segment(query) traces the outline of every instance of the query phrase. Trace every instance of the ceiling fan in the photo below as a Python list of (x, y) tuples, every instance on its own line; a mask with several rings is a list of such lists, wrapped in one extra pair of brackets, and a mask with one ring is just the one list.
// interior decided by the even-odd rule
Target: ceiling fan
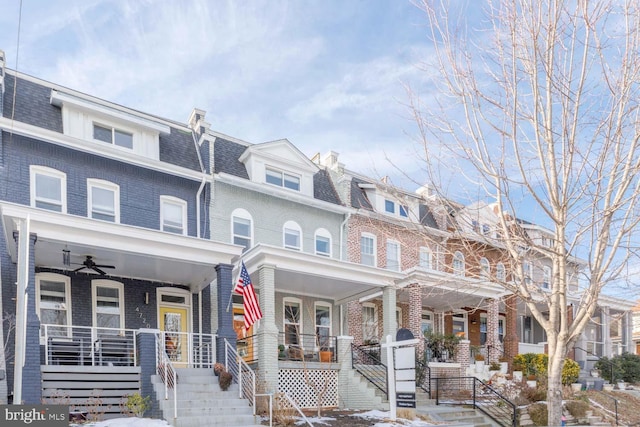
[(74, 270), (74, 273), (84, 269), (88, 269), (93, 270), (97, 272), (101, 275), (106, 275), (106, 272), (102, 270), (102, 268), (115, 269), (115, 266), (109, 265), (96, 264), (93, 260), (93, 258), (91, 255), (87, 255), (85, 261), (81, 265), (83, 266)]

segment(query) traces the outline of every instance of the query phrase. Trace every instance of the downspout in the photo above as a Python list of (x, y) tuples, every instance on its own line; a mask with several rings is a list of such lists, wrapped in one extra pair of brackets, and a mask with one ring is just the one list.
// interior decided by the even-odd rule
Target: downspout
[(343, 243), (344, 245), (343, 239), (344, 241), (344, 229), (352, 214), (349, 212), (346, 217), (344, 221), (341, 223), (340, 228), (340, 260), (344, 260)]
[(196, 203), (197, 237), (200, 238), (201, 236), (200, 215), (200, 197), (206, 183), (206, 172), (204, 167), (199, 149), (199, 144), (196, 138), (195, 131), (192, 131), (192, 135), (194, 143), (194, 145), (197, 155), (201, 171), (203, 174), (202, 181), (197, 192), (196, 197)]

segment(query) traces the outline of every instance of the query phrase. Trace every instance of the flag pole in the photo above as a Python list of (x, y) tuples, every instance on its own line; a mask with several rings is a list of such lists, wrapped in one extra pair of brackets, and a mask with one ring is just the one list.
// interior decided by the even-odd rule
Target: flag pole
[[(229, 298), (226, 310), (226, 311), (228, 314), (232, 301), (233, 294), (235, 291), (237, 281), (233, 281), (233, 287), (231, 292)], [(238, 266), (240, 265), (239, 263)]]

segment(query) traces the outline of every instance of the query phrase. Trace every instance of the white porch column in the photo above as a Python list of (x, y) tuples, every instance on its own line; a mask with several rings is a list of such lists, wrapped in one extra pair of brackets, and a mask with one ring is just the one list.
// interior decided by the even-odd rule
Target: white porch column
[[(388, 286), (383, 289), (383, 337), (390, 335), (395, 339), (397, 329), (396, 320), (396, 289), (392, 286)], [(382, 359), (383, 363), (387, 364), (386, 356), (385, 352), (381, 352)]]
[(257, 372), (258, 376), (258, 380), (264, 384), (266, 392), (277, 392), (279, 370), (277, 354), (278, 338), (278, 330), (275, 321), (275, 266), (271, 265), (261, 265), (258, 270), (260, 287), (259, 302), (263, 315), (257, 333), (257, 352), (259, 364)]
[(603, 346), (602, 355), (607, 357), (611, 357), (612, 353), (612, 344), (610, 334), (610, 309), (607, 305), (601, 308), (601, 320), (602, 336)]
[(633, 319), (632, 312), (633, 311), (629, 310), (624, 313), (623, 320), (623, 336), (622, 336), (624, 348), (628, 353), (632, 354), (636, 354), (635, 347), (633, 340)]

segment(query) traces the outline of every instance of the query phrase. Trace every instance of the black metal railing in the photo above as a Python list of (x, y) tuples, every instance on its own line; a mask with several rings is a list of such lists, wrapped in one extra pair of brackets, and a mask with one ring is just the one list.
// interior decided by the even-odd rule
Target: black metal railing
[(354, 369), (383, 393), (388, 400), (387, 377), (387, 367), (380, 361), (380, 345), (377, 346), (377, 353), (373, 347), (374, 346), (358, 346), (354, 344), (351, 344), (352, 362), (352, 368)]
[(431, 371), (428, 365), (420, 360), (416, 360), (416, 386), (422, 389), (430, 398), (431, 392)]
[(581, 347), (573, 346), (574, 350), (580, 350), (586, 353), (587, 354), (594, 356), (598, 358), (598, 362), (605, 364), (609, 367), (610, 373), (610, 382), (611, 384), (615, 384), (615, 365), (609, 360), (600, 356), (599, 355)]
[(443, 378), (431, 378), (432, 392), (432, 396), (435, 395), (436, 404), (463, 405), (471, 405), (488, 416), (501, 426), (508, 427), (515, 427), (517, 424), (517, 411), (516, 406), (488, 384), (474, 377), (443, 377)]
[[(278, 338), (278, 346), (273, 350), (278, 352), (278, 360), (310, 362), (338, 362), (337, 349), (337, 336), (322, 337), (322, 343), (320, 343), (318, 337), (313, 334), (298, 334), (294, 337), (281, 332)], [(242, 357), (245, 362), (250, 363), (256, 361), (258, 356), (257, 351), (257, 335), (253, 335), (241, 339), (237, 339), (236, 346), (238, 354)]]
[(596, 390), (599, 396), (603, 396), (608, 398), (612, 400), (614, 404), (614, 405), (615, 425), (618, 426), (619, 424), (618, 409), (618, 400), (616, 399), (612, 396), (608, 394)]
[(456, 363), (456, 356), (457, 344), (448, 344), (440, 340), (430, 340), (425, 338), (424, 343), (425, 355), (427, 362), (435, 362)]

